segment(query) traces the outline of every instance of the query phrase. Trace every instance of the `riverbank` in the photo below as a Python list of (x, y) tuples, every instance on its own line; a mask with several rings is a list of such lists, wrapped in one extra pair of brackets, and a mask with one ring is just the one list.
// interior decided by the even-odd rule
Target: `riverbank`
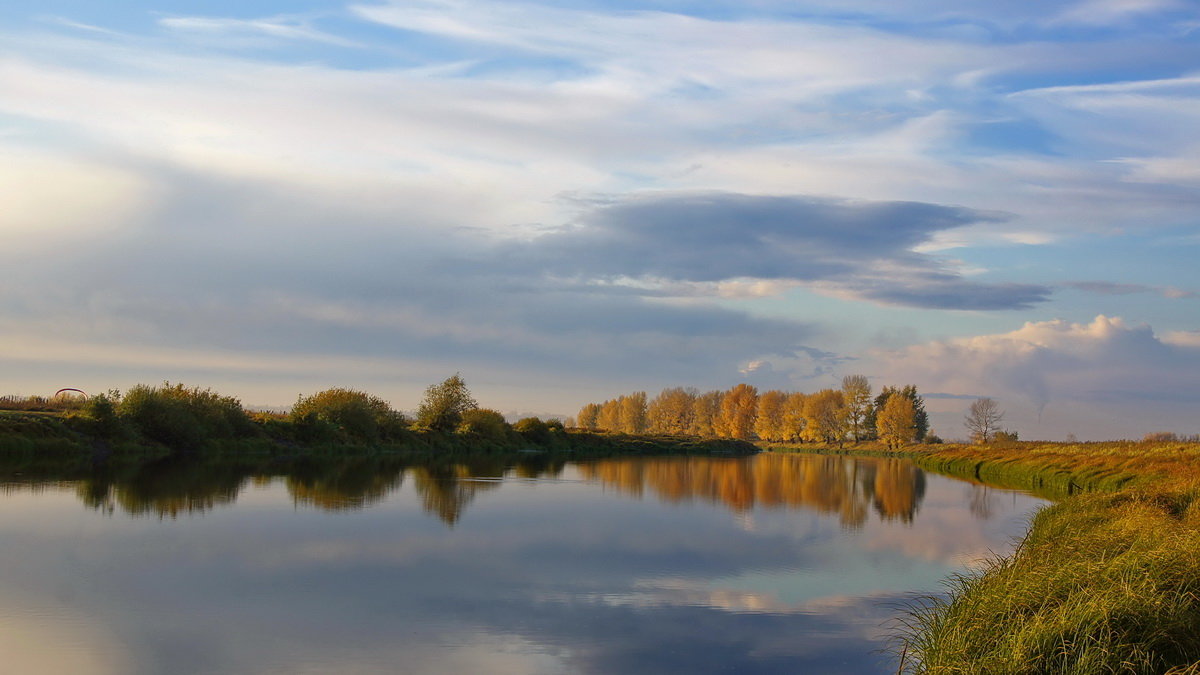
[(992, 446), (959, 445), (917, 446), (893, 453), (877, 446), (815, 450), (871, 455), (889, 454), (908, 457), (927, 470), (992, 485), (1025, 490), (1057, 501), (1034, 517), (1027, 535), (1011, 556), (986, 561), (981, 571), (949, 579), (949, 597), (917, 601), (902, 638), (908, 673), (1200, 673), (1200, 444), (1175, 442), (1120, 442), (1069, 444), (1023, 442)]
[(276, 416), (257, 417), (233, 436), (206, 439), (202, 438), (181, 447), (155, 440), (131, 425), (101, 427), (94, 419), (57, 413), (0, 411), (0, 474), (81, 471), (98, 467), (136, 465), (177, 457), (214, 461), (288, 461), (297, 459), (335, 457), (465, 458), (478, 456), (523, 458), (537, 456), (588, 459), (605, 457), (696, 454), (747, 455), (759, 451), (753, 444), (730, 439), (705, 439), (582, 432), (549, 427), (522, 431), (507, 429), (491, 435), (408, 429), (385, 438), (367, 439), (327, 430), (315, 435), (312, 429)]

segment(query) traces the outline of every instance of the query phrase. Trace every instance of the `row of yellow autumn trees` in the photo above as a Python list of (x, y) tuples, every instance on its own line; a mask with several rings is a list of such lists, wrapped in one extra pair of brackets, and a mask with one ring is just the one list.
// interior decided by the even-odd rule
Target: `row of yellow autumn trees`
[(841, 389), (826, 389), (813, 393), (788, 392), (772, 390), (759, 393), (756, 387), (743, 383), (724, 391), (701, 392), (690, 388), (667, 388), (651, 400), (645, 392), (636, 392), (598, 403), (589, 403), (582, 407), (575, 421), (580, 428), (637, 434), (641, 433), (721, 437), (778, 442), (815, 442), (831, 444), (877, 439), (894, 446), (926, 439), (928, 423), (923, 401), (912, 384), (901, 388), (885, 387), (874, 397), (868, 379), (860, 374), (844, 377)]

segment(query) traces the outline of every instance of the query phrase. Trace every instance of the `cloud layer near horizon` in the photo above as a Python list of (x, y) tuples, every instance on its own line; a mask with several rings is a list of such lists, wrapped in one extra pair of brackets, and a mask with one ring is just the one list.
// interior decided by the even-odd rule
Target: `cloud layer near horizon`
[[(1176, 333), (1160, 337), (1147, 325), (1130, 325), (1118, 317), (1099, 316), (1086, 325), (1058, 320), (1027, 323), (1020, 328), (1006, 333), (932, 342), (874, 355), (873, 361), (885, 381), (916, 382), (922, 390), (966, 397), (989, 396), (1007, 403), (1011, 410), (1010, 425), (1034, 429), (1041, 418), (1055, 429), (1084, 409), (1091, 412), (1090, 428), (1070, 429), (1083, 438), (1136, 436), (1160, 429), (1196, 433), (1195, 427), (1175, 427), (1200, 405), (1200, 342), (1193, 333)], [(959, 434), (958, 423), (945, 431)]]
[[(54, 373), (157, 379), (217, 371), (255, 381), (255, 396), (280, 404), (314, 382), (342, 384), (341, 372), (376, 383), (388, 372), (404, 373), (404, 390), (459, 369), (484, 382), (522, 381), (502, 391), (528, 410), (582, 402), (615, 391), (671, 385), (726, 386), (745, 376), (805, 390), (829, 385), (875, 342), (922, 345), (937, 337), (999, 334), (1021, 320), (1119, 315), (1169, 331), (1196, 331), (1194, 257), (1200, 189), (1195, 128), (1200, 125), (1200, 12), (1176, 1), (826, 2), (555, 4), (452, 0), (316, 3), (304, 13), (272, 0), (196, 16), (167, 1), (150, 10), (71, 8), (51, 0), (36, 18), (0, 7), (0, 179), (7, 187), (0, 219), (0, 311), (15, 388), (30, 388)], [(969, 369), (979, 380), (954, 391), (988, 391), (988, 372)], [(1145, 249), (1148, 261), (1124, 264), (1131, 250)]]

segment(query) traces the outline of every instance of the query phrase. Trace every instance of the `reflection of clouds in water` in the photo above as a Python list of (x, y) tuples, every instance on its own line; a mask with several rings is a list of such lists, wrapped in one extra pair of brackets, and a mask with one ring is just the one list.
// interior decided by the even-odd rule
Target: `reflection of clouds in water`
[[(876, 649), (902, 592), (933, 589), (945, 568), (924, 563), (975, 548), (970, 532), (981, 525), (970, 513), (963, 484), (930, 476), (927, 493), (903, 482), (913, 473), (899, 467), (871, 471), (840, 460), (789, 461), (779, 474), (740, 460), (670, 462), (612, 463), (614, 482), (501, 485), (450, 528), (426, 511), (431, 503), (464, 506), (476, 487), (500, 485), (465, 470), (379, 474), (333, 469), (288, 480), (249, 481), (254, 499), (174, 521), (131, 517), (120, 509), (110, 518), (73, 505), (74, 519), (94, 524), (85, 556), (71, 537), (54, 536), (36, 546), (39, 528), (0, 517), (7, 555), (0, 562), (0, 578), (42, 590), (83, 569), (89, 581), (75, 604), (82, 611), (103, 612), (114, 633), (130, 637), (139, 662), (157, 672), (178, 655), (203, 657), (190, 673), (218, 667), (226, 672), (393, 672), (400, 663), (407, 672), (632, 673), (731, 671), (886, 672)], [(860, 528), (846, 528), (842, 497), (867, 508)], [(25, 498), (29, 518), (42, 498), (58, 504), (74, 495), (52, 492)], [(1002, 499), (985, 527), (998, 532), (1008, 524)], [(637, 485), (670, 499), (629, 499)], [(927, 537), (952, 527), (932, 548)], [(297, 508), (298, 494), (309, 504), (335, 508)], [(49, 523), (45, 530), (66, 534), (69, 529)]]
[(668, 606), (688, 606), (709, 608), (735, 613), (802, 614), (836, 614), (847, 608), (857, 609), (862, 605), (873, 605), (877, 600), (894, 598), (894, 593), (868, 593), (861, 595), (838, 594), (816, 597), (797, 602), (784, 601), (775, 593), (721, 587), (720, 581), (676, 578), (635, 581), (629, 592), (617, 593), (563, 595), (548, 594), (540, 598), (546, 601), (589, 601), (614, 606), (649, 608)]
[(739, 529), (745, 532), (752, 533), (757, 531), (757, 526), (752, 512), (746, 511), (748, 512), (740, 512), (735, 514), (734, 521)]
[(0, 527), (7, 531), (33, 531), (49, 535), (76, 533), (78, 516), (80, 511), (79, 501), (73, 484), (44, 483), (40, 484), (6, 484), (0, 487), (0, 503), (4, 504), (0, 511)]
[[(856, 545), (866, 550), (897, 555), (906, 559), (936, 563), (947, 568), (967, 566), (994, 553), (1011, 550), (1015, 538), (1024, 532), (1033, 513), (1045, 500), (1009, 491), (988, 489), (986, 518), (979, 513), (980, 487), (933, 474), (925, 474), (922, 502), (910, 522), (897, 522), (874, 517), (866, 520), (858, 530), (842, 531), (843, 536), (852, 538)], [(793, 512), (778, 515), (769, 510), (760, 509), (753, 512), (755, 531), (762, 535), (785, 536), (799, 542), (811, 542), (836, 538), (833, 526), (826, 518), (814, 517), (804, 518)]]
[(512, 635), (478, 632), (465, 636), (465, 640), (448, 649), (437, 643), (408, 642), (366, 654), (361, 649), (344, 649), (332, 644), (315, 651), (311, 644), (292, 644), (294, 661), (287, 664), (286, 671), (278, 667), (267, 667), (254, 672), (263, 675), (276, 675), (284, 671), (291, 675), (390, 675), (397, 672), (458, 673), (487, 673), (491, 675), (533, 675), (561, 673), (568, 671), (563, 660), (570, 654), (561, 650), (551, 653), (542, 646)]
[(0, 613), (0, 673), (68, 673), (72, 675), (121, 675), (132, 672), (130, 656), (126, 648), (112, 631), (106, 628), (99, 616), (89, 615), (67, 606), (42, 600), (26, 602), (20, 599), (7, 587), (3, 595), (4, 601)]
[(910, 527), (902, 530), (894, 528), (870, 528), (863, 541), (869, 549), (899, 551), (912, 558), (958, 567), (975, 565), (981, 560), (1012, 549), (1016, 540), (1026, 529), (1033, 512), (1046, 501), (1014, 492), (993, 490), (987, 517), (983, 518), (973, 507), (978, 498), (977, 487), (931, 475), (930, 486), (921, 515)]

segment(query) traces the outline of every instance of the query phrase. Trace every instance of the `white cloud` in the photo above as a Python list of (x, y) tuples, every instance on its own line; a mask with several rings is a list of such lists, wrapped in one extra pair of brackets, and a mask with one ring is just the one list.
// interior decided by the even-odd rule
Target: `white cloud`
[(1195, 159), (1195, 153), (1185, 156), (1165, 156), (1145, 158), (1126, 158), (1115, 160), (1129, 166), (1131, 170), (1125, 177), (1127, 181), (1175, 185), (1184, 185), (1192, 187), (1200, 187), (1200, 160)]
[(1200, 348), (1200, 330), (1195, 331), (1173, 331), (1166, 334), (1163, 338), (1164, 342), (1170, 344), (1188, 348)]
[(163, 27), (180, 33), (198, 35), (207, 35), (231, 38), (256, 35), (284, 40), (308, 40), (346, 47), (359, 47), (358, 43), (315, 29), (304, 18), (291, 16), (281, 16), (252, 20), (190, 16), (162, 17), (157, 22)]
[[(1078, 97), (1114, 95), (1104, 90), (1049, 88), (1025, 92), (1013, 105), (1081, 146), (1104, 148), (1115, 138), (1137, 138), (1137, 153), (1125, 144), (1109, 153), (1126, 165), (1012, 154), (958, 161), (952, 151), (976, 116), (965, 103), (992, 85), (964, 73), (1033, 71), (1068, 57), (1080, 64), (1102, 52), (1093, 46), (995, 46), (958, 39), (921, 39), (856, 25), (750, 19), (718, 21), (661, 12), (589, 12), (528, 4), (463, 1), (355, 6), (358, 17), (438, 36), (465, 33), (470, 41), (543, 52), (575, 66), (542, 68), (536, 60), (497, 66), (486, 53), (454, 54), (404, 69), (346, 70), (313, 63), (290, 65), (227, 57), (191, 57), (158, 43), (16, 40), (0, 67), (1, 111), (71, 133), (75, 144), (225, 175), (265, 177), (304, 187), (385, 182), (396, 191), (447, 196), (448, 221), (499, 230), (560, 222), (563, 212), (554, 196), (579, 190), (616, 192), (646, 186), (780, 194), (790, 192), (951, 203), (996, 210), (1021, 209), (1017, 232), (993, 224), (948, 237), (960, 242), (1045, 241), (1057, 231), (1108, 227), (1115, 223), (1177, 221), (1189, 205), (1165, 202), (1145, 179), (1170, 180), (1170, 175), (1133, 166), (1161, 166), (1161, 157), (1183, 157), (1175, 129), (1191, 129), (1195, 120), (1169, 104), (1080, 125)], [(327, 36), (305, 17), (269, 17), (255, 20), (168, 16), (162, 25), (195, 34), (271, 34), (283, 39), (323, 39)], [(1190, 81), (1182, 79), (1138, 85), (1164, 91)], [(1131, 124), (1140, 132), (1115, 134), (1113, 128)]]
[(139, 221), (154, 204), (156, 194), (153, 184), (134, 172), (93, 160), (81, 159), (49, 152), (0, 144), (0, 185), (4, 186), (3, 207), (0, 211), (0, 245), (11, 248), (25, 248), (102, 235), (122, 228), (132, 221)]
[(1158, 13), (1179, 9), (1186, 9), (1187, 5), (1181, 0), (1084, 0), (1067, 8), (1048, 23), (1054, 24), (1063, 23), (1072, 23), (1094, 25), (1107, 25), (1123, 22), (1139, 15)]
[[(720, 362), (728, 372), (760, 355), (782, 371), (791, 357), (785, 326), (700, 310), (715, 297), (732, 302), (776, 295), (796, 285), (792, 279), (757, 279), (752, 265), (725, 278), (657, 279), (650, 270), (627, 285), (655, 302), (579, 299), (535, 267), (497, 279), (461, 273), (493, 264), (472, 241), (502, 235), (521, 241), (576, 219), (581, 206), (564, 195), (724, 192), (745, 195), (824, 195), (853, 200), (922, 202), (1014, 215), (927, 232), (847, 278), (813, 283), (839, 297), (942, 307), (939, 292), (980, 290), (960, 278), (973, 268), (922, 254), (956, 247), (1037, 245), (1075, 233), (1194, 223), (1197, 203), (1192, 130), (1200, 124), (1196, 76), (1038, 89), (1003, 97), (1012, 81), (1095, 81), (1113, 63), (1134, 72), (1147, 63), (1162, 73), (1159, 40), (1015, 44), (962, 29), (917, 37), (844, 17), (846, 3), (813, 3), (842, 14), (837, 21), (768, 18), (772, 3), (730, 6), (741, 19), (713, 20), (662, 11), (575, 10), (538, 4), (456, 1), (359, 5), (330, 22), (304, 17), (167, 17), (153, 38), (72, 29), (71, 36), (5, 34), (0, 56), (0, 183), (19, 187), (0, 214), (0, 259), (23, 270), (38, 242), (60, 242), (84, 273), (55, 278), (46, 296), (23, 296), (15, 286), (0, 289), (4, 318), (13, 325), (74, 327), (84, 344), (100, 344), (123, 331), (153, 344), (196, 350), (203, 365), (216, 345), (249, 355), (273, 338), (295, 353), (348, 349), (426, 349), (451, 343), (489, 358), (521, 359), (505, 349), (575, 351), (615, 363), (629, 343), (640, 353), (626, 371), (643, 374), (653, 352), (684, 371), (700, 361)], [(413, 50), (400, 61), (385, 49), (353, 52), (371, 67), (348, 68), (209, 49), (229, 37), (297, 43), (307, 51), (338, 44), (353, 16), (369, 20), (373, 40), (388, 26), (422, 33), (435, 50)], [(1064, 3), (926, 1), (918, 4), (922, 15), (967, 24), (1056, 13)], [(1058, 154), (1017, 148), (964, 152), (970, 130), (999, 117), (1043, 129)], [(858, 11), (917, 16), (913, 5), (855, 0)], [(719, 266), (729, 248), (691, 243), (702, 268)], [(592, 276), (620, 285), (622, 249)], [(653, 323), (664, 315), (706, 334), (695, 339)], [(970, 307), (1013, 306), (1018, 284), (1003, 298)], [(94, 251), (86, 243), (111, 235), (117, 238)], [(798, 248), (795, 261), (821, 258)], [(552, 311), (525, 311), (544, 302)]]
[[(1191, 418), (1182, 413), (1200, 402), (1200, 344), (1187, 333), (1175, 333), (1161, 340), (1148, 325), (1130, 326), (1121, 319), (1100, 316), (1085, 325), (1058, 320), (1029, 323), (1008, 333), (944, 340), (873, 354), (873, 366), (883, 382), (913, 382), (923, 391), (992, 396), (1010, 409), (1009, 422), (1026, 436), (1040, 434), (1060, 436), (1071, 430), (1082, 438), (1133, 437)], [(1091, 429), (1079, 430), (1082, 418), (1090, 420)], [(1195, 429), (1173, 429), (1192, 434)], [(957, 401), (964, 410), (967, 402)]]

